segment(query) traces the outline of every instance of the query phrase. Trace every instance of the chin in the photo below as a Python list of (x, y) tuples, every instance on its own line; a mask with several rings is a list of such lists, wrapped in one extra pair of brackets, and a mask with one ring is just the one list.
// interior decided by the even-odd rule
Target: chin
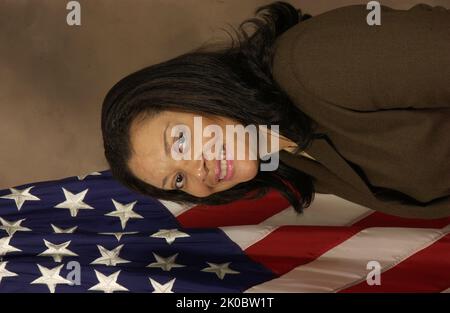
[(245, 182), (249, 181), (253, 179), (257, 176), (258, 172), (259, 165), (258, 162), (254, 161), (255, 162), (245, 162), (246, 164), (238, 169), (239, 173), (239, 177), (235, 177), (239, 180), (239, 183)]

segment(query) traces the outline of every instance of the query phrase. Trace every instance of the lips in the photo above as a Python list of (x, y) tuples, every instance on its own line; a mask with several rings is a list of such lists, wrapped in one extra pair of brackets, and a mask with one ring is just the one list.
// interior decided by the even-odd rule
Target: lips
[[(225, 144), (224, 144), (221, 151), (220, 152), (220, 158), (216, 163), (216, 182), (226, 181), (230, 180), (233, 175), (233, 161), (229, 152), (226, 148)], [(224, 177), (221, 179), (222, 175)], [(225, 152), (225, 156), (223, 152)]]
[(219, 153), (219, 157), (216, 161), (216, 169), (215, 174), (216, 182), (218, 182), (222, 179), (220, 179), (221, 175), (221, 167), (222, 151), (224, 150), (224, 146), (223, 144), (221, 151)]

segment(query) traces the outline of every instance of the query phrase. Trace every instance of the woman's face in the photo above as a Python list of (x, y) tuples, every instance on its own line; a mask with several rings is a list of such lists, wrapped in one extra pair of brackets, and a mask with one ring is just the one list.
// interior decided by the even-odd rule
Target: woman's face
[[(256, 156), (257, 147), (248, 143), (250, 135), (246, 134), (244, 139), (237, 136), (237, 132), (233, 132), (234, 144), (231, 148), (225, 144), (225, 152), (229, 153), (232, 147), (234, 159), (230, 161), (221, 161), (216, 158), (207, 160), (204, 148), (207, 141), (210, 152), (215, 153), (215, 147), (221, 150), (226, 141), (226, 125), (239, 125), (236, 121), (223, 117), (217, 117), (209, 118), (202, 115), (201, 122), (201, 128), (194, 129), (194, 117), (199, 117), (199, 114), (168, 111), (163, 111), (155, 116), (141, 120), (134, 119), (130, 129), (130, 137), (132, 149), (132, 154), (129, 164), (132, 173), (141, 180), (156, 187), (167, 190), (179, 189), (196, 197), (206, 197), (214, 193), (226, 190), (240, 183), (251, 180), (257, 175), (259, 162), (255, 157), (249, 158), (251, 148)], [(206, 136), (202, 130), (209, 125), (217, 125), (222, 131), (223, 137), (221, 141), (216, 134)], [(177, 159), (172, 156), (171, 150), (180, 153), (186, 152), (189, 145), (191, 150), (186, 154), (190, 159)], [(245, 158), (237, 158), (237, 146), (240, 142), (245, 149)], [(181, 133), (183, 129), (178, 126), (183, 124), (190, 130), (191, 142), (187, 145), (186, 133)], [(201, 149), (194, 149), (194, 138), (201, 138)], [(171, 134), (172, 128), (174, 128), (173, 138)], [(211, 147), (211, 139), (215, 145)], [(222, 158), (221, 152), (218, 158)]]

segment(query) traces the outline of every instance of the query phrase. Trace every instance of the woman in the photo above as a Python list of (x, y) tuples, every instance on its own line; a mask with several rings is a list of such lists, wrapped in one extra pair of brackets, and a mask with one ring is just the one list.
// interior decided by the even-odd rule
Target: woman
[[(105, 155), (114, 177), (128, 187), (140, 193), (161, 199), (190, 203), (223, 204), (239, 199), (261, 197), (271, 188), (279, 190), (298, 212), (309, 206), (314, 197), (314, 192), (331, 193), (356, 203), (393, 215), (428, 219), (450, 216), (450, 84), (450, 11), (442, 7), (417, 5), (408, 10), (397, 10), (381, 6), (381, 25), (369, 26), (366, 17), (369, 12), (364, 5), (354, 5), (329, 11), (314, 17), (297, 10), (288, 3), (278, 1), (256, 9), (263, 19), (250, 19), (239, 26), (237, 46), (233, 40), (230, 48), (202, 47), (173, 59), (145, 68), (122, 79), (110, 90), (104, 100), (102, 112), (102, 127)], [(279, 125), (279, 133), (270, 130), (262, 133), (263, 138), (280, 138), (279, 147), (280, 162), (276, 171), (260, 171), (259, 166), (267, 161), (260, 158), (253, 160), (247, 156), (256, 148), (246, 145), (245, 160), (233, 160), (232, 166), (225, 161), (209, 160), (193, 152), (191, 160), (175, 160), (169, 153), (173, 147), (186, 150), (184, 133), (175, 127), (182, 124), (194, 130), (194, 116), (201, 116), (203, 126), (217, 125), (225, 132), (226, 125)], [(249, 22), (257, 26), (251, 37), (242, 29)], [(210, 138), (201, 133), (194, 134), (204, 145)], [(222, 145), (224, 149), (236, 153), (236, 146)]]

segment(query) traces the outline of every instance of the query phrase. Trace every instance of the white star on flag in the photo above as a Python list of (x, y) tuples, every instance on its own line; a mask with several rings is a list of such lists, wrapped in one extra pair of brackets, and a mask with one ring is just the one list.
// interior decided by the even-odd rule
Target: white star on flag
[(5, 230), (8, 234), (8, 235), (12, 237), (16, 232), (21, 231), (31, 231), (31, 229), (21, 226), (21, 223), (26, 219), (23, 219), (13, 222), (6, 220), (0, 217), (0, 222), (2, 225), (0, 228), (1, 229)]
[(176, 280), (175, 278), (171, 280), (165, 284), (161, 284), (151, 278), (149, 278), (151, 284), (154, 289), (155, 290), (151, 293), (173, 293), (172, 289), (175, 281)]
[(97, 175), (101, 175), (101, 173), (97, 172), (91, 172), (91, 173), (80, 175), (77, 176), (79, 180), (84, 180), (87, 176), (94, 175), (92, 176), (96, 175), (99, 176)]
[(3, 278), (10, 277), (18, 276), (17, 274), (7, 270), (6, 267), (8, 261), (3, 261), (5, 262), (0, 262), (0, 285), (1, 283)]
[(191, 237), (186, 233), (182, 232), (177, 229), (160, 229), (159, 231), (151, 235), (150, 237), (158, 238), (162, 238), (166, 240), (168, 244), (172, 244), (177, 238)]
[(208, 263), (209, 267), (202, 269), (201, 271), (214, 273), (221, 279), (223, 279), (226, 273), (227, 274), (236, 274), (240, 273), (240, 272), (233, 270), (229, 268), (229, 265), (231, 262), (219, 264), (207, 262), (205, 263)]
[(0, 238), (0, 256), (3, 256), (11, 252), (21, 252), (22, 250), (16, 248), (10, 245), (9, 244), (12, 237), (3, 237), (5, 238)]
[(37, 265), (42, 275), (38, 278), (29, 284), (43, 284), (47, 285), (48, 288), (51, 293), (55, 293), (55, 291), (56, 285), (61, 284), (67, 284), (71, 285), (72, 283), (71, 281), (64, 278), (60, 276), (60, 272), (62, 268), (65, 265), (60, 265), (54, 268), (50, 269), (45, 267), (38, 264)]
[(94, 208), (83, 202), (85, 196), (88, 191), (88, 189), (85, 190), (77, 194), (74, 194), (62, 187), (66, 200), (56, 205), (55, 208), (60, 208), (69, 209), (72, 217), (76, 217), (80, 209), (94, 209)]
[(177, 264), (176, 265), (175, 260), (178, 255), (178, 253), (166, 258), (160, 256), (155, 253), (153, 253), (154, 256), (157, 262), (154, 262), (146, 266), (149, 267), (158, 267), (165, 271), (169, 271), (173, 268), (181, 267), (185, 267), (185, 265)]
[(71, 241), (69, 241), (59, 244), (54, 244), (44, 239), (44, 242), (48, 249), (38, 255), (41, 256), (49, 256), (53, 257), (54, 261), (59, 263), (62, 262), (62, 258), (66, 256), (77, 256), (79, 255), (67, 249), (68, 246), (70, 245)]
[(89, 290), (96, 291), (102, 291), (106, 293), (112, 293), (116, 291), (129, 291), (128, 289), (117, 283), (117, 280), (119, 275), (121, 271), (120, 270), (108, 276), (104, 275), (96, 270), (94, 270), (96, 275), (99, 282), (99, 283), (89, 289)]
[(13, 199), (15, 202), (18, 210), (19, 212), (21, 208), (25, 201), (36, 201), (40, 200), (39, 198), (29, 193), (29, 191), (35, 186), (32, 186), (25, 189), (21, 190), (20, 190), (13, 188), (8, 188), (11, 192), (11, 194), (3, 196), (0, 197), (0, 198), (7, 199)]
[(71, 228), (64, 229), (56, 226), (52, 224), (51, 225), (54, 231), (54, 233), (59, 234), (69, 234), (74, 233), (74, 232), (78, 227), (79, 226), (75, 226)]
[(91, 264), (101, 264), (109, 266), (116, 266), (117, 264), (124, 263), (130, 263), (130, 261), (126, 260), (123, 259), (119, 257), (119, 254), (124, 245), (123, 244), (111, 250), (108, 250), (102, 246), (101, 245), (97, 245), (98, 248), (100, 253), (101, 253), (101, 257), (97, 259), (90, 263)]
[(113, 199), (111, 199), (116, 209), (116, 210), (109, 213), (105, 214), (106, 216), (117, 217), (120, 219), (121, 223), (122, 229), (125, 229), (127, 223), (130, 218), (134, 218), (143, 219), (143, 217), (135, 212), (134, 213), (133, 208), (137, 202), (138, 201), (135, 201), (131, 203), (125, 204), (127, 205), (118, 202)]
[(106, 232), (104, 233), (100, 233), (98, 234), (105, 235), (111, 235), (115, 236), (118, 242), (120, 241), (123, 235), (138, 234), (138, 232)]

